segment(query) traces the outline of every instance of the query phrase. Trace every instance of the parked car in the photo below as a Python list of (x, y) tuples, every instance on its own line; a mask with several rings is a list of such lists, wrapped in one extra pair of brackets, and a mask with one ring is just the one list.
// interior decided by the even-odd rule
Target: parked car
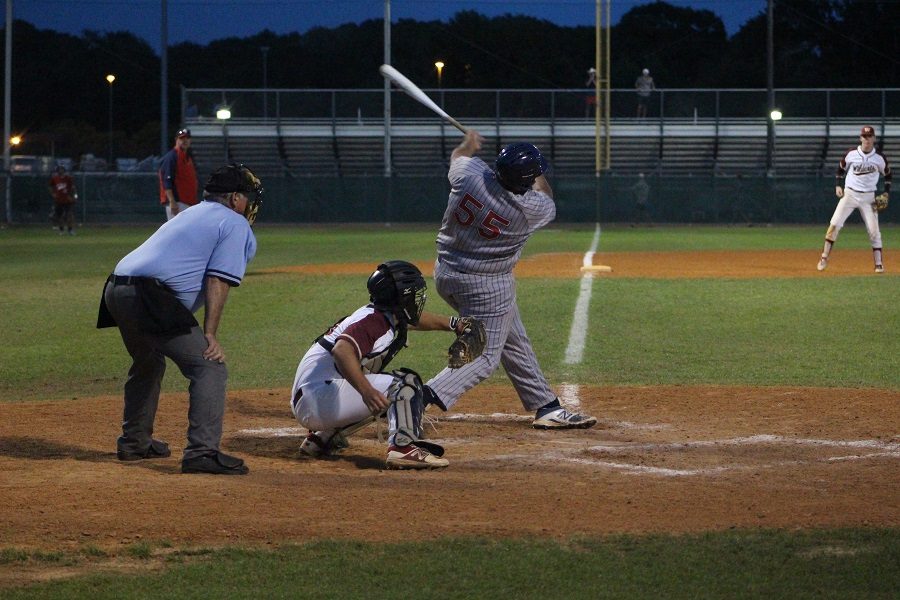
[(107, 170), (107, 163), (104, 159), (96, 157), (95, 155), (89, 153), (81, 156), (79, 162), (79, 170), (85, 172), (99, 172)]
[(138, 162), (137, 158), (117, 158), (115, 162), (116, 162), (116, 170), (120, 172), (133, 172), (137, 170)]
[(38, 157), (33, 155), (14, 155), (10, 157), (10, 171), (14, 173), (27, 173), (38, 172)]

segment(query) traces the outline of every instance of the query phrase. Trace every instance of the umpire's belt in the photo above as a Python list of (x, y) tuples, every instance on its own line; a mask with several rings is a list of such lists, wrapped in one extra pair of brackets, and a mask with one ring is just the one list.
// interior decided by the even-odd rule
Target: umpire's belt
[(143, 282), (153, 282), (159, 285), (160, 283), (155, 279), (146, 277), (130, 276), (124, 276), (111, 274), (107, 281), (116, 285), (136, 285)]

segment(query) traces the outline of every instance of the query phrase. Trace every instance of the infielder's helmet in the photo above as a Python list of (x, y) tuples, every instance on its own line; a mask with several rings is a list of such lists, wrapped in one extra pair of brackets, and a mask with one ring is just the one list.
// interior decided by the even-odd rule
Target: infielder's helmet
[(536, 178), (546, 171), (548, 164), (538, 148), (532, 144), (523, 142), (506, 145), (495, 160), (495, 170), (498, 180), (504, 188), (517, 194), (521, 194), (530, 189)]
[(231, 163), (213, 171), (210, 175), (203, 189), (209, 194), (216, 195), (238, 192), (247, 196), (248, 200), (247, 206), (243, 214), (251, 226), (253, 225), (262, 201), (263, 188), (260, 180), (245, 164)]
[(393, 260), (380, 264), (367, 281), (367, 287), (370, 294), (370, 301), (379, 309), (391, 311), (399, 318), (405, 322), (414, 325), (418, 324), (426, 299), (426, 283), (420, 270), (414, 265), (408, 262), (397, 260)]

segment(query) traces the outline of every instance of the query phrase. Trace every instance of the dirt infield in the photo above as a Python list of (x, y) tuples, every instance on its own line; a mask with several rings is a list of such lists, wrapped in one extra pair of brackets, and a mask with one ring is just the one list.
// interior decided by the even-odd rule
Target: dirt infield
[[(610, 266), (613, 271), (596, 275), (602, 277), (648, 278), (670, 279), (677, 278), (741, 278), (821, 277), (874, 274), (871, 250), (840, 250), (833, 253), (826, 271), (820, 272), (815, 269), (820, 255), (815, 251), (773, 251), (740, 251), (733, 252), (711, 251), (653, 252), (600, 252), (594, 255), (592, 264)], [(531, 255), (520, 261), (515, 270), (516, 277), (571, 278), (580, 276), (584, 256), (575, 252)], [(350, 274), (370, 274), (372, 263), (328, 263), (278, 267), (257, 271), (263, 273), (297, 273), (317, 275)], [(417, 266), (427, 275), (433, 275), (433, 262), (416, 262)], [(886, 275), (892, 271), (891, 266), (886, 264)]]
[[(440, 417), (429, 437), (447, 447), (451, 466), (442, 472), (394, 472), (381, 469), (386, 447), (376, 441), (374, 429), (363, 431), (341, 456), (326, 461), (298, 459), (297, 449), (303, 430), (292, 419), (287, 404), (288, 390), (231, 392), (223, 448), (245, 457), (252, 470), (247, 477), (186, 476), (178, 472), (187, 408), (184, 393), (163, 397), (155, 435), (172, 443), (176, 451), (169, 459), (123, 464), (113, 455), (121, 410), (119, 398), (0, 405), (0, 507), (0, 538), (5, 546), (69, 550), (83, 545), (114, 546), (142, 540), (167, 540), (179, 545), (259, 544), (324, 537), (395, 540), (453, 535), (522, 536), (562, 536), (616, 532), (695, 531), (736, 527), (899, 526), (900, 514), (895, 494), (900, 484), (900, 438), (895, 436), (900, 416), (900, 394), (878, 390), (717, 387), (662, 387), (566, 388), (565, 396), (578, 397), (583, 408), (601, 417), (602, 423), (592, 431), (536, 432), (509, 387), (487, 386), (467, 395), (453, 412)], [(395, 525), (399, 514), (409, 519), (402, 528)]]
[[(690, 532), (736, 528), (791, 528), (900, 525), (900, 435), (900, 392), (874, 389), (699, 386), (619, 387), (560, 386), (561, 397), (602, 419), (596, 429), (561, 432), (535, 431), (510, 386), (482, 385), (469, 392), (451, 413), (439, 414), (428, 438), (446, 446), (450, 468), (436, 472), (396, 472), (383, 470), (385, 446), (377, 441), (374, 428), (363, 430), (340, 456), (325, 461), (299, 458), (297, 448), (305, 431), (293, 420), (287, 403), (288, 389), (229, 392), (223, 449), (246, 458), (252, 472), (246, 477), (183, 476), (179, 471), (187, 411), (186, 393), (163, 395), (154, 436), (172, 443), (172, 458), (121, 464), (114, 455), (121, 414), (120, 395), (79, 400), (0, 404), (0, 548), (71, 552), (90, 547), (115, 551), (140, 542), (166, 542), (178, 547), (273, 544), (331, 538), (395, 541), (453, 536), (523, 536), (556, 537), (632, 532)], [(871, 273), (870, 253), (850, 250), (837, 253), (825, 274), (815, 271), (816, 252), (667, 253), (600, 253), (593, 261), (614, 268), (600, 277), (805, 277)], [(553, 253), (521, 261), (518, 276), (580, 277), (581, 255)], [(25, 572), (9, 561), (0, 565), (0, 586), (73, 573), (51, 567)], [(267, 272), (368, 273), (370, 264), (281, 267)]]

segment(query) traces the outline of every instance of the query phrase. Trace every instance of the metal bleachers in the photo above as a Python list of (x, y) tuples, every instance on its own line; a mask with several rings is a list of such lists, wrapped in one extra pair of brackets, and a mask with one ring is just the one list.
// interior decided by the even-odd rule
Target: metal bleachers
[[(378, 121), (347, 121), (295, 121), (278, 125), (231, 121), (228, 125), (192, 123), (195, 156), (200, 169), (211, 169), (224, 158), (245, 162), (262, 176), (382, 176), (385, 172), (384, 129)], [(655, 173), (663, 175), (759, 174), (768, 172), (767, 124), (764, 119), (688, 120), (623, 119), (611, 122), (611, 171), (627, 173)], [(538, 120), (468, 122), (486, 137), (483, 156), (492, 156), (501, 145), (526, 139), (538, 145), (551, 160), (555, 174), (577, 176), (593, 175), (595, 168), (595, 131), (592, 123), (573, 119), (549, 123)], [(779, 175), (806, 175), (832, 172), (846, 149), (857, 144), (859, 122), (825, 122), (821, 120), (796, 120), (777, 124), (772, 166)], [(391, 173), (402, 177), (445, 175), (450, 154), (461, 138), (459, 132), (435, 119), (408, 119), (391, 124)], [(890, 157), (900, 152), (900, 122), (887, 122), (880, 126), (885, 154)]]

